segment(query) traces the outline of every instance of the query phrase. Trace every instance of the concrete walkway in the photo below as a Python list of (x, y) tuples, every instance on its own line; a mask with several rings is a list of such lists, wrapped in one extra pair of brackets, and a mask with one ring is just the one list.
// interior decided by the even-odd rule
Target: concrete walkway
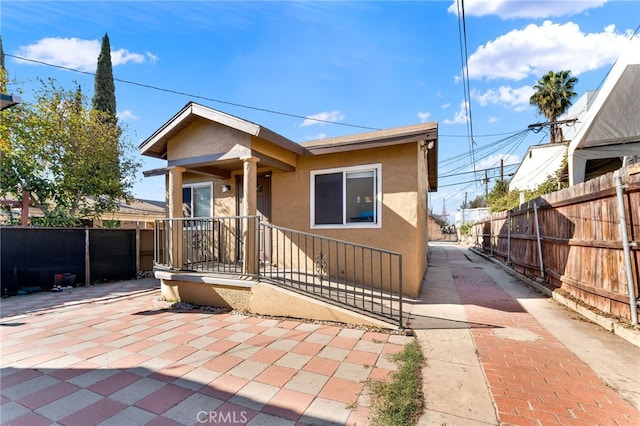
[(432, 244), (430, 266), (420, 299), (413, 308), (411, 321), (427, 360), (423, 373), (426, 411), (420, 420), (421, 425), (492, 425), (501, 424), (524, 425), (638, 425), (640, 419), (640, 348), (586, 321), (554, 301), (540, 295), (498, 266), (460, 246), (448, 244)]
[[(283, 319), (258, 318), (246, 315), (220, 314), (198, 310), (166, 310), (157, 300), (159, 292), (157, 280), (139, 280), (3, 299), (0, 303), (0, 424), (5, 425), (186, 425), (211, 424), (286, 425), (369, 425), (370, 399), (364, 381), (388, 378), (396, 367), (387, 356), (401, 350), (413, 337)], [(491, 262), (455, 244), (432, 244), (430, 265), (421, 296), (408, 305), (409, 319), (428, 361), (422, 373), (426, 408), (420, 425), (550, 425), (640, 425), (640, 348), (581, 319), (552, 300), (544, 298)]]

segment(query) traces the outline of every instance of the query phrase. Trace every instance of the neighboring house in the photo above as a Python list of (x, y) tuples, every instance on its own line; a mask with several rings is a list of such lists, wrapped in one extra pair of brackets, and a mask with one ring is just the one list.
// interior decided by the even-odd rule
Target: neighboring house
[[(141, 229), (150, 229), (154, 228), (154, 223), (156, 219), (161, 219), (166, 217), (166, 213), (165, 202), (160, 201), (134, 199), (130, 203), (118, 202), (118, 210), (112, 213), (105, 213), (100, 219), (86, 220), (85, 225), (98, 228), (107, 227), (116, 227), (124, 229), (133, 229), (137, 227)], [(12, 198), (0, 200), (0, 206), (4, 207), (0, 212), (0, 224), (11, 222), (19, 222), (24, 226), (28, 226), (28, 217), (42, 217), (43, 213), (40, 208), (29, 205), (22, 207), (22, 200), (17, 200)], [(22, 213), (26, 211), (26, 216)]]
[(568, 142), (530, 146), (509, 183), (509, 191), (520, 190), (534, 190), (550, 176), (554, 176), (562, 165), (567, 152)]
[(118, 210), (112, 213), (107, 213), (103, 214), (100, 220), (93, 220), (93, 227), (117, 227), (123, 229), (131, 229), (137, 227), (141, 229), (154, 229), (154, 220), (166, 217), (166, 209), (165, 202), (152, 200), (134, 199), (130, 203), (118, 202)]
[[(402, 294), (417, 296), (427, 267), (427, 194), (437, 189), (437, 123), (427, 123), (298, 144), (262, 126), (195, 103), (189, 103), (139, 146), (140, 154), (167, 160), (167, 167), (145, 172), (145, 176), (166, 175), (169, 219), (157, 250), (166, 256), (158, 261), (156, 276), (162, 279), (163, 294), (194, 302), (206, 302), (206, 291), (193, 282), (218, 284), (222, 281), (200, 267), (203, 260), (191, 261), (196, 247), (201, 255), (208, 253), (219, 269), (224, 259), (242, 265), (242, 274), (263, 277), (263, 267), (281, 267), (299, 273), (313, 268), (304, 266), (308, 260), (314, 263), (321, 283), (330, 275), (339, 275), (344, 282), (365, 281), (384, 267), (384, 280), (373, 285), (386, 288), (397, 269), (362, 253), (370, 247), (378, 249), (375, 256), (401, 255)], [(232, 243), (223, 238), (223, 229), (231, 228), (229, 217), (245, 221), (245, 228), (229, 231), (234, 235), (241, 235), (243, 239)], [(253, 241), (249, 230), (255, 226), (245, 218), (256, 216), (261, 220), (259, 241)], [(366, 262), (366, 273), (354, 272), (352, 263)], [(324, 247), (316, 237), (331, 239)], [(205, 231), (191, 231), (210, 222)], [(236, 245), (233, 252), (222, 244)], [(198, 270), (195, 274), (179, 273), (187, 270)], [(283, 252), (288, 250), (297, 253), (291, 256)], [(251, 282), (244, 287), (253, 287), (256, 283)]]
[(576, 101), (566, 113), (559, 117), (557, 121), (571, 121), (562, 125), (564, 143), (531, 146), (528, 150), (509, 184), (509, 190), (534, 189), (557, 171), (566, 155), (569, 169), (569, 185), (571, 186), (610, 172), (630, 163), (637, 162), (640, 155), (640, 88), (640, 41), (637, 37), (631, 40), (614, 65), (599, 90), (587, 92)]
[(640, 153), (640, 40), (636, 35), (628, 44), (612, 68), (597, 94), (586, 114), (580, 121), (579, 127), (568, 148), (569, 183), (574, 185), (617, 169), (623, 165), (626, 157), (637, 157)]
[(459, 230), (463, 224), (468, 223), (473, 223), (482, 219), (486, 218), (490, 216), (490, 209), (487, 207), (482, 207), (478, 208), (461, 209), (455, 213), (455, 227)]
[(3, 110), (12, 107), (21, 103), (22, 103), (22, 99), (19, 96), (15, 95), (0, 93), (0, 110)]

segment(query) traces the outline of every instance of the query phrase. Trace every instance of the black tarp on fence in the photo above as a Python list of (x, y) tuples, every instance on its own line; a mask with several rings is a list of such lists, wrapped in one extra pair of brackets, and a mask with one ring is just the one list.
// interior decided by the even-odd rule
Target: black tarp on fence
[(84, 285), (86, 280), (86, 242), (88, 238), (89, 274), (91, 283), (131, 279), (137, 276), (136, 257), (136, 230), (85, 228), (44, 228), (22, 227), (0, 227), (0, 287), (3, 296), (16, 294), (20, 289), (37, 289), (50, 290), (56, 281), (55, 274), (68, 274), (75, 275), (75, 285)]

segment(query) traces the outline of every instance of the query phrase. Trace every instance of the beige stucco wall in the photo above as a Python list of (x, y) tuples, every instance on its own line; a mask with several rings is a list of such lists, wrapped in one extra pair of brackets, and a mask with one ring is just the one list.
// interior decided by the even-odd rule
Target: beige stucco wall
[[(403, 255), (403, 293), (417, 297), (426, 267), (426, 182), (426, 165), (422, 163), (418, 154), (418, 143), (409, 143), (395, 146), (330, 154), (299, 157), (296, 172), (290, 173), (274, 173), (272, 179), (272, 220), (274, 224), (302, 231), (397, 252)], [(332, 229), (320, 228), (312, 229), (310, 222), (310, 176), (312, 171), (332, 168), (381, 163), (382, 185), (383, 196), (380, 228), (360, 228), (354, 229), (344, 228)]]
[(202, 119), (196, 119), (170, 140), (167, 145), (167, 160), (171, 160), (190, 158), (215, 154), (225, 153), (223, 158), (239, 158), (245, 156), (250, 155), (251, 137), (245, 133), (225, 126)]
[[(264, 167), (258, 162), (258, 172), (271, 171), (272, 223), (293, 229), (401, 253), (403, 262), (402, 267), (403, 293), (412, 296), (418, 296), (423, 276), (427, 267), (427, 161), (418, 142), (329, 154), (296, 156), (279, 147), (242, 132), (203, 120), (196, 120), (168, 142), (168, 160), (211, 155), (228, 151), (223, 158), (239, 158), (245, 150), (260, 157), (261, 153), (288, 164), (295, 164), (296, 172), (286, 172)], [(312, 229), (310, 225), (310, 177), (311, 171), (367, 164), (381, 164), (383, 198), (381, 216), (381, 228), (338, 228), (334, 229), (318, 228)], [(213, 179), (199, 174), (183, 173), (183, 184), (209, 181), (214, 183), (214, 216), (236, 216), (236, 174), (243, 174), (240, 168), (228, 179)], [(229, 192), (223, 193), (221, 189), (222, 183), (232, 186)]]
[(161, 294), (164, 299), (170, 301), (178, 301), (191, 303), (199, 305), (228, 308), (242, 310), (248, 310), (250, 305), (251, 295), (251, 289), (246, 287), (240, 287), (208, 284), (195, 282), (168, 280), (163, 279), (161, 282)]
[(171, 301), (192, 303), (197, 305), (217, 307), (245, 311), (260, 315), (264, 315), (336, 322), (357, 325), (361, 325), (384, 328), (395, 328), (395, 326), (351, 311), (347, 309), (331, 305), (266, 283), (255, 283), (250, 286), (238, 286), (162, 279), (161, 284), (161, 293), (164, 300)]

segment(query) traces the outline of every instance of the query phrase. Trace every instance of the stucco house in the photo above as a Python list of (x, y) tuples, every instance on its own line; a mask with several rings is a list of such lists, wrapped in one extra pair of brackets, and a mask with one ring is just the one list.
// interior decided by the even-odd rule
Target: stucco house
[[(353, 321), (354, 312), (376, 314), (402, 323), (402, 296), (417, 296), (427, 267), (428, 192), (437, 190), (437, 123), (433, 122), (309, 142), (298, 144), (258, 124), (191, 102), (139, 145), (140, 154), (166, 160), (166, 167), (145, 172), (145, 176), (166, 175), (168, 216), (157, 225), (155, 274), (161, 281), (163, 295), (168, 298), (196, 303), (228, 306), (258, 313)], [(327, 300), (337, 302), (344, 310), (326, 307)], [(357, 322), (368, 322), (363, 316)]]

